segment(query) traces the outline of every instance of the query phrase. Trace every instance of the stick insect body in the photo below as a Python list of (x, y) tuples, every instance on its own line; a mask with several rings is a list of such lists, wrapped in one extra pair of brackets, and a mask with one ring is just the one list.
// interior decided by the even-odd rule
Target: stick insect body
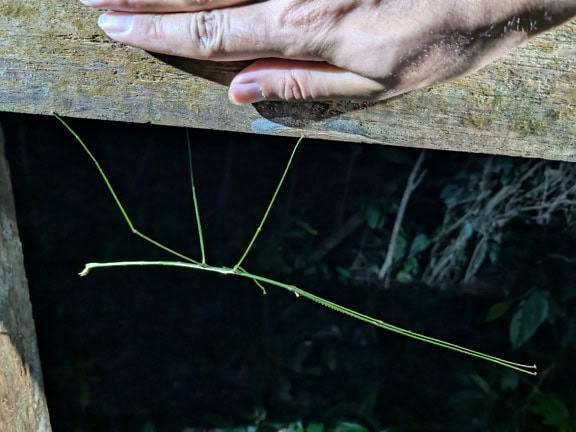
[(192, 168), (192, 161), (189, 137), (187, 132), (190, 177), (201, 255), (201, 261), (195, 260), (166, 246), (142, 233), (136, 229), (113, 188), (105, 173), (97, 160), (81, 138), (60, 116), (54, 114), (79, 143), (93, 162), (106, 185), (129, 228), (133, 233), (183, 261), (129, 261), (94, 263), (87, 263), (79, 276), (87, 276), (90, 271), (101, 268), (139, 266), (166, 266), (205, 271), (248, 278), (254, 281), (266, 295), (265, 285), (279, 287), (292, 293), (297, 297), (302, 297), (340, 313), (386, 330), (424, 342), (500, 365), (525, 374), (536, 375), (536, 365), (527, 365), (513, 362), (483, 353), (458, 345), (402, 328), (334, 303), (295, 286), (249, 272), (241, 266), (256, 240), (265, 222), (286, 177), (296, 151), (302, 139), (298, 140), (292, 152), (272, 197), (256, 231), (241, 257), (235, 265), (231, 267), (215, 266), (209, 265), (206, 261), (202, 230)]

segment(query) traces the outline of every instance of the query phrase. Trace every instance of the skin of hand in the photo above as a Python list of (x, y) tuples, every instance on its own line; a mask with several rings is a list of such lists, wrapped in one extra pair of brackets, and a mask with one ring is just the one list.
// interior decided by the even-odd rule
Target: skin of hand
[(576, 0), (271, 0), (259, 1), (233, 0), (81, 0), (84, 4), (107, 11), (99, 17), (99, 26), (114, 40), (150, 51), (196, 59), (216, 61), (256, 60), (234, 78), (229, 89), (229, 99), (236, 104), (252, 103), (264, 100), (306, 101), (336, 99), (382, 100), (419, 88), (442, 82), (477, 70), (534, 36), (576, 16)]

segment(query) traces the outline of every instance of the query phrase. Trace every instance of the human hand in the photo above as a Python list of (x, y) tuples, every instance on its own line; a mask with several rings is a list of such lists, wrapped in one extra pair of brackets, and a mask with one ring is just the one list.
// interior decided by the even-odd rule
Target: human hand
[(255, 2), (243, 0), (81, 0), (90, 6), (111, 11), (100, 16), (99, 25), (114, 40), (150, 51), (197, 59), (216, 61), (257, 60), (233, 78), (229, 91), (230, 101), (239, 104), (268, 100), (385, 99), (412, 90), (458, 77), (479, 69), (525, 41), (531, 36), (561, 23), (576, 15), (576, 0), (271, 0)]

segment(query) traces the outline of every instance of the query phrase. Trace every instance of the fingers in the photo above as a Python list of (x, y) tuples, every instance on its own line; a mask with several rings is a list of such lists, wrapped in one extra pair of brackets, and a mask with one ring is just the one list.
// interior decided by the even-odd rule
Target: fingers
[(291, 58), (302, 60), (320, 60), (321, 46), (325, 44), (325, 39), (296, 30), (290, 25), (281, 25), (281, 17), (271, 3), (265, 2), (246, 6), (188, 13), (160, 14), (109, 12), (100, 16), (99, 25), (113, 40), (150, 51), (191, 58), (218, 61), (245, 60), (270, 57)]
[(257, 61), (239, 73), (232, 81), (229, 91), (229, 99), (236, 104), (242, 104), (253, 103), (266, 100), (296, 101), (342, 99), (382, 99), (392, 96), (381, 83), (325, 63), (274, 59), (266, 59)]
[(249, 27), (255, 26), (254, 20), (258, 20), (258, 16), (248, 15), (239, 18), (238, 25), (231, 27), (230, 9), (181, 14), (161, 14), (157, 15), (111, 12), (101, 15), (98, 22), (99, 26), (114, 40), (149, 51), (185, 57), (218, 61), (251, 59), (260, 54), (268, 54), (268, 50), (273, 51), (269, 46), (264, 53), (258, 51), (250, 39), (248, 32)]
[(193, 12), (203, 10), (220, 8), (233, 6), (249, 2), (247, 0), (81, 0), (85, 5), (101, 9), (126, 12), (146, 13)]

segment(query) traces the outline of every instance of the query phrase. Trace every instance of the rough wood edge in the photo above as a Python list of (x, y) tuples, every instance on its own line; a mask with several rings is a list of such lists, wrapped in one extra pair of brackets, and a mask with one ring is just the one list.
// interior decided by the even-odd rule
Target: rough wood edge
[(40, 3), (32, 7), (23, 3), (17, 8), (11, 2), (0, 6), (0, 61), (5, 67), (0, 69), (0, 110), (38, 114), (58, 113), (65, 116), (233, 131), (281, 136), (305, 137), (378, 144), (576, 161), (576, 93), (572, 85), (575, 76), (576, 60), (574, 48), (576, 36), (576, 20), (540, 36), (479, 72), (447, 84), (420, 90), (377, 104), (347, 101), (294, 104), (268, 102), (242, 107), (231, 105), (226, 96), (226, 88), (231, 78), (243, 65), (193, 61), (175, 58), (167, 59), (110, 41), (96, 26), (97, 11), (92, 11), (77, 2)]
[(50, 432), (51, 429), (37, 345), (35, 329), (24, 266), (21, 244), (19, 239), (8, 164), (4, 156), (4, 139), (0, 123), (0, 432)]

